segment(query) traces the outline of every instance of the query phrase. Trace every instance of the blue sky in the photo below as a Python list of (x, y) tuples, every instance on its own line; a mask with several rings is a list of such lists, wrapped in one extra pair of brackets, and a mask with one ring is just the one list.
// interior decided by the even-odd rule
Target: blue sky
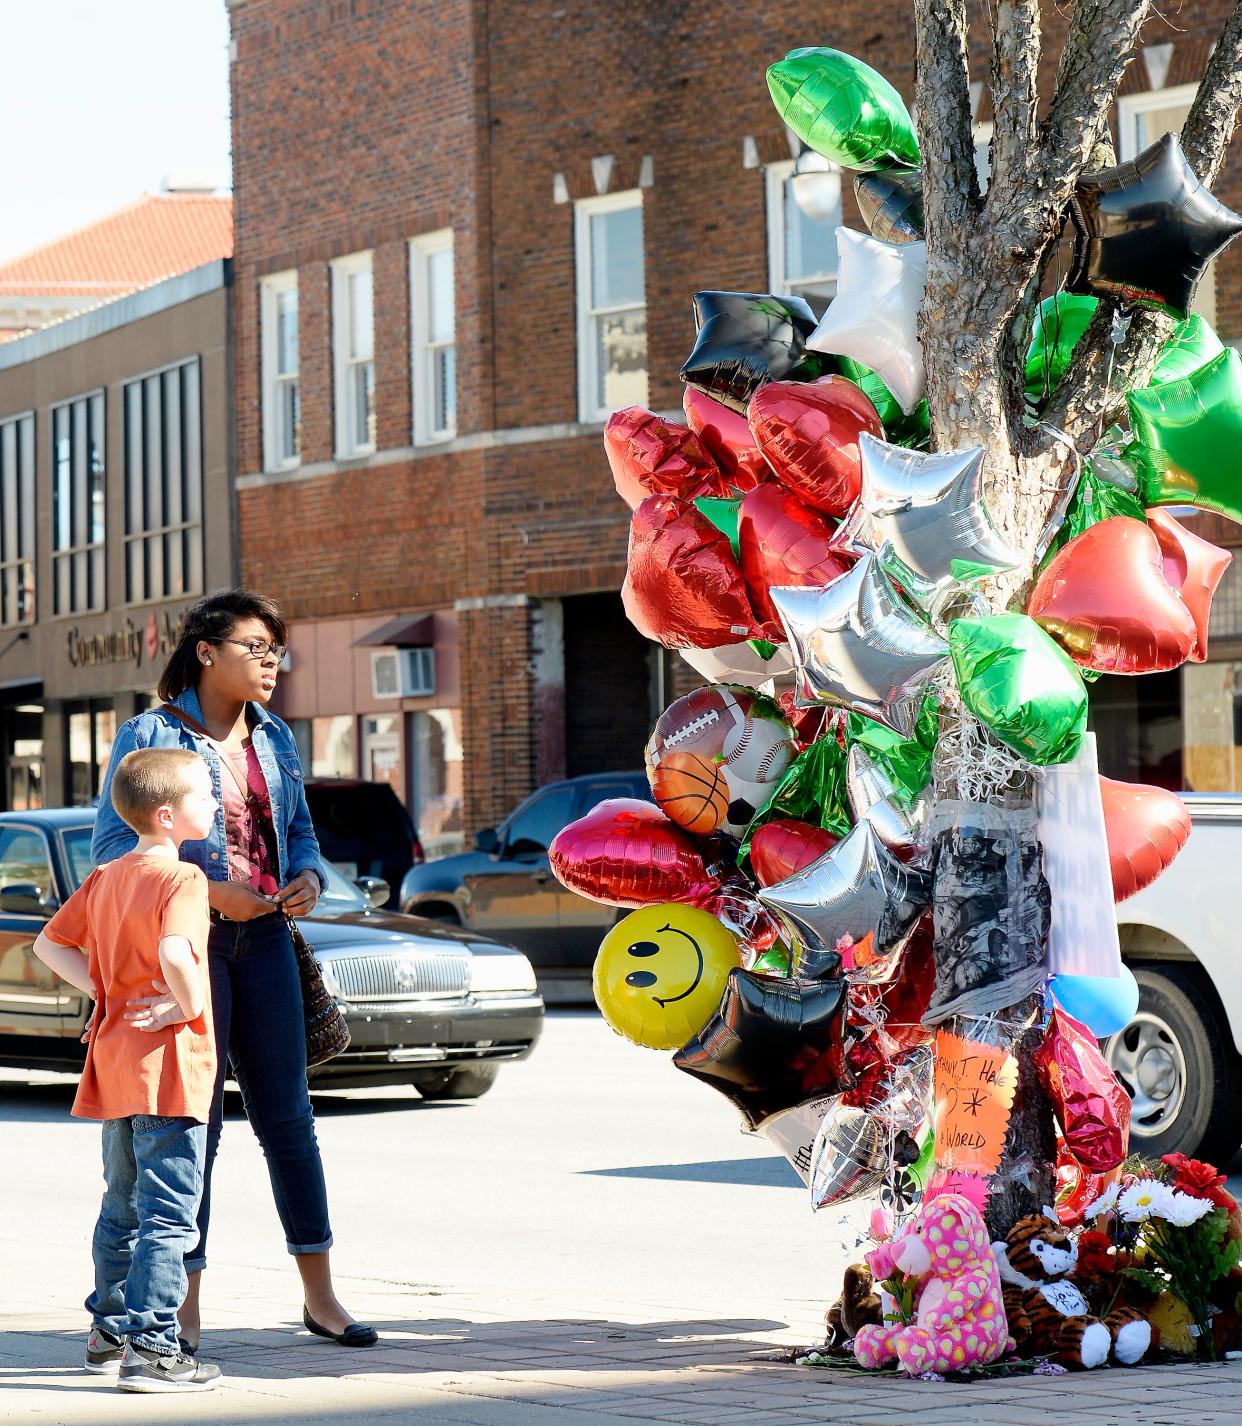
[(227, 10), (221, 0), (0, 0), (0, 51), (5, 55), (5, 75), (0, 87), (0, 184), (0, 260), (8, 259), (159, 188), (165, 176), (201, 176), (226, 188), (230, 180)]

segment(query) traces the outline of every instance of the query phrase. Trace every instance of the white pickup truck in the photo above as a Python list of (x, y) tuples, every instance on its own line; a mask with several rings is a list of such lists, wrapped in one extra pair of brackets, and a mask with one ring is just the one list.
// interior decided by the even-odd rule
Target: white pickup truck
[(1117, 911), (1122, 955), (1140, 983), (1140, 1006), (1134, 1021), (1105, 1045), (1108, 1061), (1133, 1098), (1132, 1148), (1150, 1158), (1177, 1150), (1226, 1166), (1242, 1143), (1242, 905), (1231, 868), (1239, 856), (1242, 796), (1183, 794), (1192, 816), (1192, 834), (1178, 857), (1150, 887), (1120, 904)]

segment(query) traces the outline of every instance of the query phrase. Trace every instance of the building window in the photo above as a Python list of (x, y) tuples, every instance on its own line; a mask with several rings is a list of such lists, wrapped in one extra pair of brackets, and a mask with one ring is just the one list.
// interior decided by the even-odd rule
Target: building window
[(104, 393), (100, 391), (51, 408), (53, 481), (53, 561), (53, 616), (97, 611), (105, 608), (105, 468)]
[(313, 777), (340, 777), (353, 778), (357, 776), (355, 719), (353, 715), (330, 715), (291, 720), (291, 726), (297, 745), (302, 766)]
[(298, 291), (296, 271), (289, 271), (263, 278), (260, 288), (262, 390), (264, 449), (264, 465), (266, 470), (281, 470), (299, 465), (300, 450)]
[(117, 728), (116, 714), (112, 703), (102, 700), (91, 700), (78, 703), (65, 703), (62, 710), (65, 721), (66, 747), (65, 772), (65, 806), (88, 806), (95, 802), (110, 755)]
[[(1156, 142), (1168, 131), (1179, 136), (1199, 86), (1190, 84), (1165, 89), (1123, 96), (1118, 99), (1118, 157), (1121, 162), (1129, 161)], [(1216, 318), (1216, 265), (1214, 261), (1206, 271), (1197, 288), (1192, 308), (1214, 327)]]
[(32, 413), (0, 423), (0, 626), (29, 625), (35, 618), (34, 556), (35, 552), (35, 419)]
[(369, 251), (340, 258), (332, 263), (332, 282), (336, 433), (336, 453), (339, 459), (371, 454), (376, 448), (375, 376), (373, 353), (373, 308), (372, 255)]
[(203, 587), (201, 425), (199, 360), (194, 359), (125, 384), (124, 391), (126, 602), (139, 603), (199, 593)]
[(798, 295), (807, 300), (818, 316), (823, 314), (836, 290), (838, 260), (836, 230), (843, 222), (840, 170), (831, 164), (796, 173), (794, 161), (766, 165), (765, 176), (767, 202), (770, 289), (773, 293)]
[(456, 433), (455, 292), (453, 230), (444, 230), (415, 238), (410, 245), (411, 320), (413, 385), (414, 444), (426, 444), (451, 439)]
[(648, 384), (642, 196), (638, 190), (579, 201), (575, 207), (579, 361), (580, 419), (585, 422), (604, 421), (614, 409), (648, 403)]

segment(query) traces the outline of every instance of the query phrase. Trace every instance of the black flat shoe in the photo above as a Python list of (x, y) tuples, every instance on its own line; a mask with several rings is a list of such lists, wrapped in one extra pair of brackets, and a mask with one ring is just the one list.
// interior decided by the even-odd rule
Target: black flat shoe
[(178, 1348), (184, 1355), (191, 1356), (196, 1356), (199, 1349), (197, 1345), (192, 1346), (185, 1337), (178, 1336)]
[(304, 1306), (303, 1322), (307, 1330), (313, 1334), (332, 1341), (342, 1346), (360, 1348), (373, 1346), (379, 1341), (378, 1334), (372, 1327), (358, 1323), (352, 1323), (340, 1334), (330, 1331), (313, 1320)]

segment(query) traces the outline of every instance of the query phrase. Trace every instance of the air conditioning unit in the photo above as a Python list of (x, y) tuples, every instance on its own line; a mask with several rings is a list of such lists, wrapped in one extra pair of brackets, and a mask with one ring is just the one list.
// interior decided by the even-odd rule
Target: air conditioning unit
[(428, 647), (375, 651), (371, 655), (372, 686), (374, 697), (381, 698), (428, 697), (435, 693), (434, 649)]

